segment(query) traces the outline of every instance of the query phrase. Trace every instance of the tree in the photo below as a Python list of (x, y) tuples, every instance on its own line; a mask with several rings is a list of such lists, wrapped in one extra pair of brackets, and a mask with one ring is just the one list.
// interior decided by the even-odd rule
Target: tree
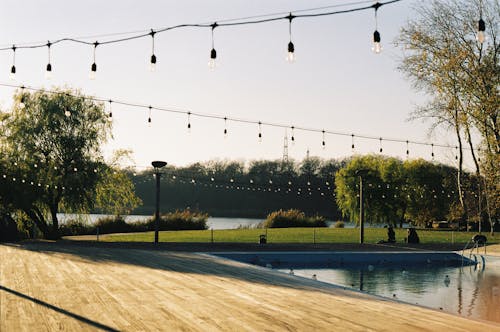
[(406, 200), (401, 198), (402, 176), (402, 163), (398, 159), (372, 155), (362, 156), (352, 158), (347, 165), (338, 171), (335, 177), (336, 193), (336, 202), (343, 215), (354, 221), (359, 222), (359, 178), (356, 171), (362, 170), (366, 170), (366, 174), (362, 175), (364, 183), (363, 192), (366, 219), (371, 223), (384, 223), (394, 225), (399, 222), (404, 218), (406, 207)]
[[(499, 195), (500, 172), (498, 167), (500, 163), (499, 84), (500, 80), (498, 26), (500, 15), (499, 0), (471, 1), (434, 0), (429, 2), (421, 2), (416, 5), (417, 18), (409, 22), (402, 30), (397, 42), (403, 49), (404, 55), (399, 68), (411, 81), (416, 88), (431, 97), (429, 103), (421, 107), (415, 112), (414, 117), (434, 120), (431, 128), (444, 126), (453, 130), (457, 138), (458, 168), (457, 178), (458, 196), (463, 213), (462, 219), (467, 219), (468, 213), (466, 194), (463, 181), (464, 172), (463, 168), (464, 146), (467, 144), (476, 167), (476, 175), (479, 180), (483, 175), (488, 178), (484, 181), (485, 205), (488, 209), (491, 223), (491, 215), (498, 215), (500, 202)], [(486, 23), (487, 42), (481, 43), (475, 40), (480, 16)], [(473, 143), (473, 132), (479, 133), (481, 140), (478, 145)]]
[(66, 211), (87, 211), (93, 206), (95, 198), (95, 189), (100, 179), (101, 171), (106, 168), (103, 163), (100, 148), (110, 134), (110, 126), (102, 105), (97, 104), (76, 91), (58, 89), (56, 93), (38, 92), (32, 93), (22, 90), (15, 94), (12, 112), (3, 114), (4, 131), (2, 146), (9, 160), (10, 169), (8, 177), (17, 179), (15, 191), (9, 195), (14, 206), (25, 213), (43, 233), (46, 238), (58, 238), (59, 223), (57, 215), (61, 207)]
[(428, 226), (430, 222), (435, 221), (444, 220), (447, 215), (453, 202), (457, 202), (458, 197), (455, 193), (454, 186), (446, 185), (446, 178), (448, 174), (453, 174), (455, 170), (443, 168), (442, 166), (431, 163), (422, 159), (405, 161), (403, 165), (406, 178), (405, 193), (407, 200), (407, 205), (406, 218), (410, 220), (415, 224), (422, 227)]
[(143, 202), (136, 196), (134, 184), (131, 180), (132, 171), (122, 170), (119, 166), (121, 161), (126, 160), (132, 161), (131, 155), (132, 151), (128, 150), (116, 150), (112, 158), (103, 169), (100, 175), (100, 179), (96, 187), (95, 207), (103, 212), (112, 214), (116, 216), (120, 216), (124, 214), (128, 214)]

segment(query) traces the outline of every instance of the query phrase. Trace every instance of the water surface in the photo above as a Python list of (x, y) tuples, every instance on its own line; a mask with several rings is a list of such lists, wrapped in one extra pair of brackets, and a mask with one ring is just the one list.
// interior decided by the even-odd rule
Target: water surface
[[(482, 319), (500, 323), (500, 258), (488, 256), (486, 262), (484, 270), (480, 267), (471, 266), (465, 267), (447, 267), (391, 268), (382, 268), (371, 266), (366, 266), (350, 269), (294, 269), (294, 274), (302, 277), (311, 278), (316, 275), (317, 280), (356, 289), (365, 292), (437, 309), (467, 317)], [(288, 273), (289, 269), (281, 271)]]

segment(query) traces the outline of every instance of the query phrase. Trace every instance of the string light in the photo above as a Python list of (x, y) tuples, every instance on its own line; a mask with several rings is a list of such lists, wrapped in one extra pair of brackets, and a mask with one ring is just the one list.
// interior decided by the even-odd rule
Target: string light
[(258, 133), (258, 139), (259, 143), (262, 142), (262, 124), (260, 120), (258, 123), (259, 130)]
[(292, 145), (296, 144), (295, 143), (294, 131), (295, 127), (293, 126), (291, 126), (291, 137)]
[(151, 116), (152, 112), (152, 108), (151, 104), (148, 108), (148, 125), (150, 126), (152, 121)]
[[(140, 104), (117, 100), (113, 100), (113, 103), (137, 108), (152, 109), (164, 112), (179, 114), (188, 114), (188, 127), (190, 127), (190, 116), (192, 115), (204, 118), (219, 119), (226, 119), (226, 121), (232, 121), (247, 124), (258, 124), (259, 128), (259, 141), (261, 141), (262, 135), (262, 125), (266, 125), (271, 127), (287, 129), (290, 126), (280, 123), (265, 122), (248, 119), (244, 119), (218, 115), (213, 115), (205, 113), (193, 112), (185, 110), (172, 109), (163, 107), (154, 107), (150, 105)], [(19, 106), (21, 109), (26, 101), (26, 96), (23, 94), (26, 89), (51, 94), (62, 94), (66, 96), (71, 96), (104, 103), (109, 102), (109, 99), (94, 97), (90, 96), (74, 95), (70, 93), (53, 90), (48, 90), (40, 88), (28, 87), (20, 85), (0, 83), (0, 86), (5, 87), (17, 88), (21, 89), (21, 102)], [(358, 135), (329, 130), (304, 127), (296, 128), (307, 132), (322, 133), (341, 136), (351, 136), (352, 143), (351, 147), (354, 153), (355, 146), (354, 141), (355, 136), (363, 139), (380, 141), (381, 136)], [(417, 141), (412, 141), (393, 138), (383, 138), (383, 140), (400, 143), (406, 143), (407, 149), (407, 156), (409, 153), (409, 143), (425, 146), (431, 146), (431, 143)], [(443, 148), (454, 149), (456, 145), (438, 144), (432, 143), (433, 146), (438, 146)], [(464, 147), (463, 150), (470, 150), (470, 148)]]
[(379, 141), (380, 145), (379, 152), (382, 153), (383, 152), (382, 143), (382, 137), (380, 137)]
[(210, 52), (210, 59), (208, 63), (209, 68), (213, 70), (216, 66), (216, 61), (217, 53), (214, 47), (214, 29), (218, 26), (217, 22), (214, 22), (211, 26), (212, 47), (212, 48)]
[(91, 70), (89, 76), (89, 77), (91, 80), (95, 80), (96, 76), (97, 67), (96, 62), (96, 49), (99, 44), (97, 40), (93, 45), (94, 45), (93, 52), (93, 62), (91, 66)]
[(187, 112), (187, 117), (188, 117), (187, 121), (188, 121), (187, 127), (188, 133), (191, 133), (191, 121), (190, 123), (191, 112)]
[(16, 59), (16, 46), (14, 45), (12, 46), (13, 56), (13, 62), (10, 73), (10, 78), (11, 80), (15, 80), (16, 74), (15, 57)]
[(406, 140), (406, 156), (408, 160), (409, 154), (409, 142), (410, 141)]
[(71, 115), (71, 113), (69, 109), (67, 108), (66, 107), (64, 114), (65, 116), (69, 118)]
[(478, 22), (478, 29), (477, 33), (476, 38), (479, 43), (483, 44), (485, 40), (485, 23), (482, 17), (482, 0), (479, 1), (480, 13), (480, 18)]
[(152, 54), (150, 60), (150, 71), (153, 72), (156, 70), (156, 65), (157, 59), (155, 53), (155, 35), (156, 33), (152, 28), (150, 34), (152, 38)]
[(322, 149), (325, 149), (326, 145), (325, 138), (325, 130), (322, 130)]
[(227, 117), (224, 117), (224, 133), (223, 131), (224, 135), (224, 138), (227, 138)]
[(351, 147), (353, 153), (354, 153), (355, 147), (354, 140), (354, 136), (356, 135), (352, 134), (351, 135), (351, 144), (352, 142)]
[(373, 44), (372, 51), (377, 54), (379, 54), (382, 50), (381, 43), (380, 45), (381, 39), (381, 37), (379, 32), (378, 31), (378, 10), (382, 4), (377, 1), (372, 7), (374, 8), (375, 22), (375, 30), (373, 34)]
[[(121, 43), (150, 36), (153, 38), (153, 52), (150, 63), (155, 64), (156, 56), (154, 53), (154, 37), (156, 33), (161, 33), (176, 29), (192, 27), (199, 28), (212, 28), (212, 49), (210, 53), (210, 60), (209, 65), (211, 68), (215, 67), (216, 52), (213, 43), (213, 30), (218, 26), (233, 26), (258, 24), (280, 20), (289, 20), (289, 27), (290, 41), (288, 45), (288, 54), (287, 59), (291, 62), (295, 61), (294, 46), (291, 37), (291, 21), (295, 18), (310, 18), (350, 13), (372, 9), (375, 9), (375, 15), (377, 15), (378, 9), (382, 6), (388, 4), (394, 4), (403, 0), (388, 0), (384, 2), (378, 1), (373, 5), (341, 10), (311, 13), (310, 11), (350, 5), (354, 5), (349, 3), (299, 10), (301, 12), (310, 12), (304, 14), (292, 15), (291, 12), (286, 16), (274, 16), (282, 13), (270, 14), (234, 19), (228, 19), (219, 24), (217, 23), (210, 24), (202, 23), (189, 24), (189, 23), (175, 25), (147, 32), (125, 32), (113, 34), (114, 35), (135, 34), (126, 37), (122, 37), (105, 41), (100, 44), (97, 42), (93, 43), (89, 42), (84, 39), (72, 38), (63, 38), (51, 41), (51, 45), (58, 44), (64, 42), (71, 42), (88, 45), (94, 45), (94, 54), (96, 45)], [(23, 45), (17, 48), (28, 49), (34, 49), (48, 46), (45, 44), (32, 43)], [(479, 21), (478, 38), (484, 41), (484, 22), (481, 17)], [(374, 38), (374, 42), (379, 44), (374, 46), (374, 51), (380, 52), (380, 35), (375, 29)], [(91, 73), (95, 78), (96, 67), (95, 58), (91, 68)], [(14, 49), (10, 47), (0, 48), (0, 51)], [(15, 66), (13, 66), (14, 70), (15, 75)]]
[(46, 68), (45, 77), (48, 81), (49, 80), (52, 78), (52, 73), (51, 56), (51, 45), (52, 45), (49, 40), (47, 44), (48, 54), (48, 62)]
[(24, 92), (24, 86), (21, 86), (21, 97), (20, 101), (19, 106), (20, 109), (24, 109), (26, 105), (25, 106), (26, 98)]
[(294, 45), (292, 41), (292, 32), (291, 28), (292, 24), (292, 20), (296, 17), (290, 13), (287, 18), (288, 18), (289, 22), (289, 36), (288, 51), (287, 56), (286, 58), (287, 62), (292, 63), (295, 61), (295, 55), (294, 51), (295, 51)]
[(108, 121), (110, 121), (111, 123), (112, 119), (112, 115), (113, 117), (112, 110), (112, 101), (110, 98), (109, 102), (109, 106)]
[(434, 155), (435, 157), (434, 152), (434, 145), (435, 144), (431, 143), (431, 157), (433, 161), (434, 159)]

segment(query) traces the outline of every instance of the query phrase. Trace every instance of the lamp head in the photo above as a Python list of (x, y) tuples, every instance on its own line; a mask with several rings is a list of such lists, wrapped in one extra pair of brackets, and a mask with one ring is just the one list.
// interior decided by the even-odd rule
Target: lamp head
[(163, 161), (154, 161), (151, 163), (154, 168), (161, 168), (167, 165), (167, 163)]

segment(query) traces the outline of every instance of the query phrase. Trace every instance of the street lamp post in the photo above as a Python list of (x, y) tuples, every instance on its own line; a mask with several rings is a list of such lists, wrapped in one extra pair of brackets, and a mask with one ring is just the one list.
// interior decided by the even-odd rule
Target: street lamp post
[(359, 195), (360, 217), (360, 227), (359, 240), (360, 244), (364, 244), (364, 209), (363, 188), (363, 176), (365, 176), (368, 174), (368, 170), (364, 169), (356, 170), (356, 174), (359, 178)]
[(152, 165), (154, 168), (154, 172), (156, 179), (156, 200), (155, 221), (155, 238), (154, 243), (158, 245), (159, 239), (159, 225), (160, 213), (159, 209), (160, 203), (160, 182), (161, 174), (160, 169), (165, 166), (166, 166), (167, 163), (163, 161), (154, 161), (153, 160)]

